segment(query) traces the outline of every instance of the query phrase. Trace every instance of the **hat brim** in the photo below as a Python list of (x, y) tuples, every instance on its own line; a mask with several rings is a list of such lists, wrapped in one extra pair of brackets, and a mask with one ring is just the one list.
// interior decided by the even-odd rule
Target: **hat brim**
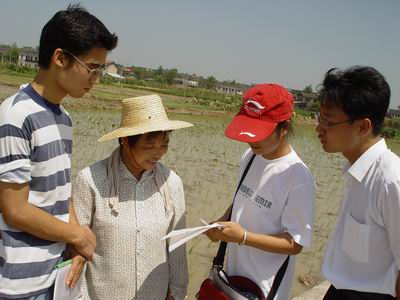
[(161, 121), (153, 123), (136, 127), (120, 127), (115, 130), (111, 132), (106, 134), (97, 140), (101, 142), (117, 138), (136, 135), (143, 134), (151, 132), (160, 131), (165, 131), (174, 130), (191, 127), (193, 124), (186, 122), (182, 121), (169, 120)]
[(277, 126), (277, 123), (271, 122), (257, 118), (253, 118), (243, 114), (239, 113), (233, 119), (224, 132), (226, 137), (243, 142), (249, 143), (253, 142), (257, 142), (261, 141), (265, 139), (274, 131)]

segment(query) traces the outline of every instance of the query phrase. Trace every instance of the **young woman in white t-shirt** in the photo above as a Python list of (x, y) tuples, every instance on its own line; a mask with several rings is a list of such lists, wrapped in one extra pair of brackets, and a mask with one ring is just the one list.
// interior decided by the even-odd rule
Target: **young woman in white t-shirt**
[[(228, 126), (224, 134), (229, 138), (248, 143), (250, 148), (243, 155), (240, 164), (239, 178), (241, 178), (247, 164), (251, 164), (236, 194), (233, 205), (229, 206), (223, 216), (216, 221), (225, 228), (209, 230), (206, 234), (213, 242), (222, 241), (228, 242), (226, 272), (230, 275), (238, 275), (247, 277), (257, 283), (267, 297), (278, 271), (290, 255), (289, 261), (282, 280), (274, 299), (289, 300), (294, 270), (294, 256), (302, 251), (303, 247), (309, 247), (311, 243), (314, 212), (315, 182), (311, 173), (287, 141), (288, 134), (291, 130), (291, 120), (293, 113), (293, 96), (283, 87), (276, 84), (259, 84), (247, 90), (243, 97), (243, 104), (239, 112)], [(249, 162), (254, 154), (254, 160)]]

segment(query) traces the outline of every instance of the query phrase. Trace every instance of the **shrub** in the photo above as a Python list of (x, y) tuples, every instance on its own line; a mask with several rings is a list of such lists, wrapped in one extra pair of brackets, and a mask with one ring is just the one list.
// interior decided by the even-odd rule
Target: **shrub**
[(0, 63), (0, 69), (3, 70), (10, 71), (11, 74), (16, 74), (14, 73), (23, 74), (32, 74), (36, 73), (37, 69), (32, 67), (25, 66), (21, 66), (13, 63)]

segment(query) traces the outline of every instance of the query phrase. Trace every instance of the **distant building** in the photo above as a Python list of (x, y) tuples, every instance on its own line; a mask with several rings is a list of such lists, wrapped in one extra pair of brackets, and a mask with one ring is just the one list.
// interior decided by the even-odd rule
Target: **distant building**
[(175, 84), (186, 86), (193, 87), (197, 87), (199, 86), (199, 82), (194, 80), (183, 79), (179, 78), (175, 78), (174, 81)]
[(301, 108), (305, 108), (309, 107), (312, 103), (318, 100), (318, 94), (316, 93), (307, 93), (299, 90), (289, 89), (290, 93), (292, 94), (294, 98), (294, 102), (295, 106)]
[(118, 74), (118, 66), (114, 63), (116, 62), (111, 61), (108, 61), (107, 59), (106, 64), (105, 72), (109, 74)]
[(387, 114), (388, 117), (393, 118), (400, 118), (400, 106), (396, 109), (388, 109)]
[(127, 77), (133, 77), (134, 75), (134, 68), (132, 67), (125, 67), (121, 69), (121, 75)]
[(10, 57), (8, 56), (7, 55), (11, 49), (10, 47), (0, 47), (0, 58), (1, 56), (0, 60), (1, 62), (8, 61), (9, 61)]
[(244, 91), (247, 88), (241, 87), (237, 87), (222, 85), (217, 85), (216, 88), (217, 91), (227, 94), (235, 94), (242, 95)]
[(6, 53), (10, 50), (10, 47), (0, 47), (0, 54), (4, 55)]
[(118, 71), (119, 70), (118, 67), (115, 62), (107, 60), (105, 64), (106, 65), (105, 69), (103, 73), (103, 76), (109, 76), (113, 78), (118, 80), (125, 79), (125, 77), (119, 74)]
[(24, 51), (19, 54), (18, 59), (18, 65), (25, 66), (34, 67), (34, 68), (38, 67), (38, 63), (39, 55), (37, 51), (31, 50), (33, 51)]

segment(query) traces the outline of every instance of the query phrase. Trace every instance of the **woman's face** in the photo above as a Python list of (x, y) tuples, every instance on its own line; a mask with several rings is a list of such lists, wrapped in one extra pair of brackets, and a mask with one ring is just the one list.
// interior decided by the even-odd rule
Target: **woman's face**
[(287, 133), (287, 129), (283, 128), (284, 129), (275, 129), (273, 133), (262, 141), (252, 143), (248, 143), (252, 150), (254, 154), (258, 155), (262, 155), (264, 158), (272, 160), (273, 159), (279, 158), (287, 154), (288, 149), (288, 145), (286, 141), (285, 137)]
[(137, 141), (135, 145), (129, 146), (128, 138), (124, 137), (122, 140), (123, 148), (122, 152), (123, 160), (129, 170), (137, 177), (136, 175), (140, 175), (146, 170), (152, 170), (155, 166), (158, 160), (159, 160), (166, 154), (168, 150), (169, 138), (168, 133), (164, 133), (152, 139), (148, 139), (146, 135), (142, 135)]

